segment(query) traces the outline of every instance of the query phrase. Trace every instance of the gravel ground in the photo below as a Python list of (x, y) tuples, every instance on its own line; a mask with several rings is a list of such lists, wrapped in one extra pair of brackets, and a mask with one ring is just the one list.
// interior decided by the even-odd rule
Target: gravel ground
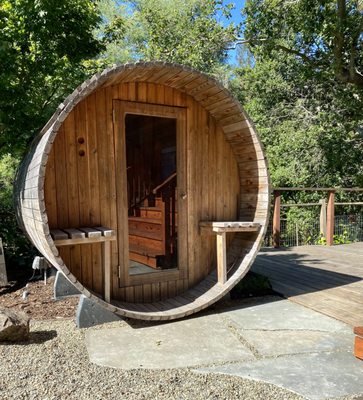
[[(63, 399), (91, 400), (96, 399), (204, 399), (279, 399), (303, 399), (300, 396), (269, 384), (216, 374), (197, 374), (187, 369), (169, 370), (133, 370), (127, 371), (101, 367), (90, 363), (84, 341), (85, 330), (78, 330), (72, 320), (61, 320), (57, 321), (32, 321), (31, 326), (31, 338), (29, 343), (0, 345), (0, 400), (17, 399), (34, 399), (38, 400)], [(109, 326), (115, 327), (114, 323)]]

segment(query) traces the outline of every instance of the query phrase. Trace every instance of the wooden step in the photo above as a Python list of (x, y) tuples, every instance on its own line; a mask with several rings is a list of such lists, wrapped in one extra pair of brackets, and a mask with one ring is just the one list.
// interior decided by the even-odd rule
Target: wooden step
[[(131, 220), (129, 217), (129, 235), (137, 236), (142, 237), (159, 240), (161, 241), (163, 238), (163, 234), (161, 221), (144, 218), (133, 217)], [(150, 221), (158, 221), (155, 223)]]
[(149, 239), (156, 240), (161, 242), (163, 239), (163, 232), (159, 229), (160, 230), (155, 230), (139, 228), (139, 229), (135, 227), (131, 226), (129, 228), (129, 235), (136, 237)]
[(156, 224), (160, 224), (163, 222), (159, 219), (154, 219), (146, 217), (136, 216), (132, 216), (128, 217), (129, 221), (148, 222), (146, 223)]
[(146, 252), (153, 252), (160, 255), (165, 254), (165, 250), (164, 245), (162, 240), (153, 239), (139, 236), (136, 236), (129, 234), (129, 243), (130, 247), (133, 246), (143, 249), (143, 253), (139, 252), (140, 254), (144, 254)]
[(129, 259), (133, 261), (138, 262), (142, 264), (146, 265), (153, 268), (157, 268), (157, 261), (156, 257), (147, 256), (130, 251), (129, 254)]
[(162, 211), (160, 208), (156, 207), (141, 207), (139, 208), (140, 212), (140, 217), (144, 217), (154, 219), (161, 219), (162, 215)]
[(162, 253), (158, 250), (148, 248), (148, 247), (139, 246), (130, 243), (129, 248), (129, 252), (135, 253), (141, 255), (152, 257), (163, 256), (163, 253)]

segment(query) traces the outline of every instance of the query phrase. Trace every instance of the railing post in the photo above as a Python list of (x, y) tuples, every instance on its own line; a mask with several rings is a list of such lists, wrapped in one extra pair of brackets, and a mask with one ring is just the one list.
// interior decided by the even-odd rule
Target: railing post
[(280, 245), (280, 229), (281, 225), (280, 220), (281, 197), (281, 193), (278, 191), (274, 191), (274, 201), (273, 222), (273, 247), (277, 249)]
[(327, 215), (327, 219), (326, 238), (326, 242), (328, 246), (329, 246), (333, 245), (334, 241), (334, 217), (335, 219), (334, 210), (334, 203), (335, 191), (329, 191), (328, 194)]
[(177, 250), (176, 247), (176, 211), (177, 213), (176, 206), (176, 191), (175, 187), (172, 187), (171, 190), (171, 249), (173, 254), (175, 254)]
[(171, 207), (170, 186), (168, 186), (162, 191), (162, 195), (164, 214), (163, 216), (164, 220), (164, 229), (165, 255), (166, 263), (170, 265), (171, 259), (171, 223), (170, 225), (171, 219)]
[(321, 206), (320, 215), (320, 234), (324, 237), (326, 238), (327, 236), (327, 208), (326, 199), (321, 199), (320, 202)]

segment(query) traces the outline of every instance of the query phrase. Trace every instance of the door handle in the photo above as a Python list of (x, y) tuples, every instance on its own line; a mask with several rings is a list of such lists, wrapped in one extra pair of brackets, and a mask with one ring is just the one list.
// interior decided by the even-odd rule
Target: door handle
[(187, 198), (187, 194), (185, 193), (181, 193), (180, 196), (181, 199), (184, 200)]

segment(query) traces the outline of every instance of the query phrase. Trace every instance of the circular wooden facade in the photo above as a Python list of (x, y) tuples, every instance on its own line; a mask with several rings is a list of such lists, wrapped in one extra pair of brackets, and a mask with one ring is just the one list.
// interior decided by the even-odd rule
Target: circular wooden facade
[[(269, 201), (269, 182), (267, 166), (261, 143), (252, 123), (239, 104), (225, 88), (211, 77), (184, 66), (159, 62), (140, 62), (109, 68), (83, 83), (60, 106), (34, 142), (18, 173), (16, 191), (18, 218), (24, 230), (37, 249), (84, 294), (119, 315), (139, 319), (162, 320), (179, 318), (199, 311), (219, 300), (241, 280), (249, 269), (261, 245), (268, 223)], [(174, 153), (176, 173), (163, 181), (175, 180), (174, 194), (174, 227), (176, 238), (167, 240), (167, 246), (174, 249), (175, 266), (165, 263), (165, 253), (159, 266), (160, 257), (139, 250), (150, 244), (142, 242), (150, 239), (156, 254), (161, 252), (155, 229), (163, 225), (156, 220), (155, 210), (143, 205), (137, 213), (130, 214), (130, 197), (141, 198), (141, 190), (150, 195), (148, 178), (157, 165), (163, 165), (157, 176), (164, 177), (171, 148)], [(154, 268), (150, 273), (130, 273), (130, 259), (137, 265), (145, 263)], [(106, 227), (115, 233), (111, 240), (104, 231), (92, 238), (94, 227)], [(145, 238), (136, 235), (141, 225), (146, 223), (148, 232)], [(54, 232), (69, 233), (70, 239), (56, 240)], [(127, 147), (132, 142), (132, 158), (142, 173), (130, 172), (136, 170)], [(83, 229), (83, 237), (70, 234)], [(170, 203), (163, 216), (172, 214)], [(165, 231), (169, 234), (172, 230), (170, 223)], [(149, 212), (153, 219), (145, 222)]]

